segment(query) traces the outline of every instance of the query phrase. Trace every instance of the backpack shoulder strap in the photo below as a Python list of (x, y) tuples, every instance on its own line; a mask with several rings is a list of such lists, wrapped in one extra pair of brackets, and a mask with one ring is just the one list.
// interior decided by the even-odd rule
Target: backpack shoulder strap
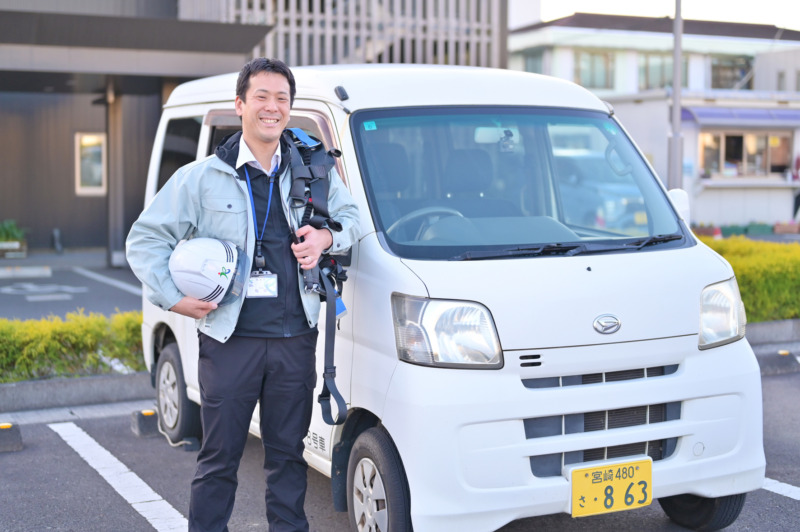
[(290, 150), (292, 181), (290, 192), (290, 198), (293, 207), (305, 207), (303, 218), (303, 226), (307, 223), (317, 228), (325, 226), (334, 231), (341, 231), (341, 224), (332, 219), (328, 210), (327, 201), (330, 184), (328, 176), (335, 163), (335, 158), (342, 154), (337, 150), (330, 150), (326, 152), (321, 142), (298, 128), (289, 128), (283, 132)]

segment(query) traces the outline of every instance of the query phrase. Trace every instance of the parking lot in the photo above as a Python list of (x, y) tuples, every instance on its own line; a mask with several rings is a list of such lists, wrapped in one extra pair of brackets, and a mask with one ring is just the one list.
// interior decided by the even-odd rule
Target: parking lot
[[(189, 496), (189, 485), (194, 471), (196, 452), (171, 447), (161, 435), (140, 438), (131, 431), (131, 418), (135, 410), (153, 405), (151, 400), (116, 404), (18, 413), (14, 420), (19, 423), (24, 443), (23, 451), (0, 453), (0, 530), (5, 532), (121, 530), (132, 531), (185, 530)], [(727, 530), (736, 531), (760, 530), (779, 532), (796, 531), (800, 505), (800, 464), (796, 443), (800, 434), (800, 414), (791, 406), (800, 391), (800, 373), (764, 377), (765, 424), (768, 488), (751, 493), (740, 518)], [(577, 519), (564, 514), (518, 520), (502, 528), (501, 532), (520, 532), (533, 530), (564, 531), (630, 530), (675, 531), (683, 529), (667, 520), (656, 503), (641, 510)], [(262, 463), (262, 453), (259, 440), (251, 435), (240, 467), (237, 499), (230, 525), (230, 531), (265, 530)], [(312, 530), (320, 532), (343, 532), (348, 530), (347, 516), (332, 509), (329, 479), (311, 469), (306, 507)]]

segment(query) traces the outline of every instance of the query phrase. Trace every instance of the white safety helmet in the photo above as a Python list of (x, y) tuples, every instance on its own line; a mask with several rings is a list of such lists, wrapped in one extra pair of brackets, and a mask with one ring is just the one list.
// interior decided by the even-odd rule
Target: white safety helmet
[(172, 254), (169, 261), (169, 268), (172, 279), (176, 286), (183, 294), (200, 300), (224, 305), (234, 301), (241, 295), (246, 278), (246, 256), (243, 250), (229, 241), (206, 238), (194, 238), (178, 244)]

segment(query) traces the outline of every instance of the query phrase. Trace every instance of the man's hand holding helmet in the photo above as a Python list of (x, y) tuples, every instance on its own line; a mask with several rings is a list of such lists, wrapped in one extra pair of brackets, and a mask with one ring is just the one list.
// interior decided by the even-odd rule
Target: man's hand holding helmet
[(168, 310), (189, 317), (196, 319), (202, 319), (210, 312), (218, 307), (217, 303), (202, 301), (189, 296), (185, 296), (175, 305)]

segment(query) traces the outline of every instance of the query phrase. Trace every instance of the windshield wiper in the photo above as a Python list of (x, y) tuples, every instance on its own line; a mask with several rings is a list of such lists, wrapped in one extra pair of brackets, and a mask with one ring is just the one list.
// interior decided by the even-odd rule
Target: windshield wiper
[(630, 246), (638, 249), (649, 246), (682, 239), (684, 235), (675, 233), (677, 234), (656, 235), (646, 238), (638, 242), (631, 242)]
[(560, 255), (568, 254), (578, 248), (582, 248), (584, 244), (577, 243), (563, 244), (558, 243), (556, 244), (547, 244), (539, 246), (506, 248), (501, 250), (478, 250), (468, 251), (452, 257), (448, 260), (456, 261), (477, 260), (525, 256)]
[(582, 244), (569, 252), (565, 254), (571, 256), (573, 255), (599, 253), (612, 251), (631, 250), (637, 250), (649, 246), (682, 239), (684, 235), (678, 234), (669, 234), (665, 235), (656, 235), (619, 244), (595, 243), (588, 243)]
[(682, 239), (684, 235), (678, 234), (670, 234), (666, 235), (658, 235), (634, 240), (619, 244), (597, 243), (566, 243), (546, 244), (538, 246), (505, 248), (501, 250), (474, 250), (465, 252), (450, 258), (450, 261), (483, 260), (501, 258), (528, 256), (540, 256), (561, 255), (568, 256), (626, 250), (636, 250), (649, 246)]

